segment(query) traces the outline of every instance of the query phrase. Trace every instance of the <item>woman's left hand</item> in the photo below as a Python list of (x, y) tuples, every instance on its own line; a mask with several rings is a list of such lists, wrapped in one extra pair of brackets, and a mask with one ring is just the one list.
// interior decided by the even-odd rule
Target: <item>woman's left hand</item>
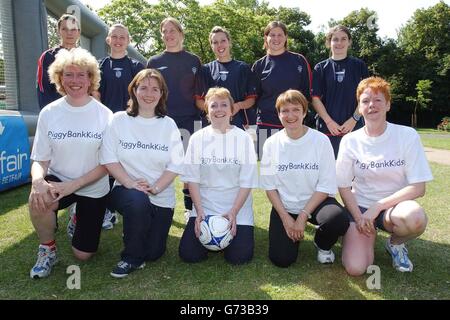
[(376, 204), (367, 209), (364, 213), (361, 220), (360, 227), (363, 231), (364, 233), (368, 235), (375, 234), (376, 232), (375, 226), (374, 223), (375, 219), (377, 218), (381, 211)]
[(64, 197), (74, 193), (75, 191), (79, 189), (75, 181), (67, 181), (65, 182), (49, 182), (50, 187), (49, 191), (54, 199), (53, 202), (57, 202), (58, 201)]
[(351, 118), (347, 120), (340, 126), (340, 130), (342, 134), (345, 134), (351, 132), (354, 128), (356, 124), (355, 120), (352, 118)]
[(303, 214), (299, 214), (294, 224), (294, 232), (293, 236), (296, 242), (297, 241), (303, 240), (304, 236), (304, 231), (306, 226), (307, 220)]

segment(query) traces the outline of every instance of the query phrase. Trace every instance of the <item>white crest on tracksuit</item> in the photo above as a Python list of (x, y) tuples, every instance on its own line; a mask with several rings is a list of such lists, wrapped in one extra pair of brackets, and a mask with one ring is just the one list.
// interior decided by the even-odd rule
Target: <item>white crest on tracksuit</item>
[(192, 71), (194, 75), (195, 75), (197, 71), (197, 67), (192, 67)]
[(229, 72), (227, 71), (221, 71), (219, 72), (221, 81), (225, 81), (227, 80), (227, 76)]
[(335, 72), (337, 81), (340, 82), (342, 82), (344, 80), (345, 76), (345, 69), (341, 70), (343, 71), (337, 71)]
[(299, 73), (302, 73), (303, 67), (300, 65), (299, 64), (297, 68)]
[(116, 78), (120, 78), (122, 74), (121, 71), (124, 69), (122, 68), (114, 68), (112, 69), (116, 72), (115, 73)]

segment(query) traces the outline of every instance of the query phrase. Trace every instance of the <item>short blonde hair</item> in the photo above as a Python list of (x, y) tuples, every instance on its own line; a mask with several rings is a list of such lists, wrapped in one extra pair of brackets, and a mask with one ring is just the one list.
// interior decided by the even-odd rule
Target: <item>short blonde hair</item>
[(280, 114), (281, 108), (283, 106), (287, 104), (300, 105), (302, 108), (304, 114), (306, 115), (308, 110), (308, 101), (305, 97), (300, 91), (291, 89), (284, 92), (279, 95), (276, 101), (276, 109), (278, 114)]
[(372, 89), (375, 93), (381, 92), (384, 96), (387, 102), (390, 102), (391, 100), (390, 86), (388, 82), (382, 78), (380, 77), (375, 77), (373, 76), (362, 80), (359, 84), (356, 91), (356, 96), (358, 103), (360, 97), (364, 90), (368, 88)]
[(224, 33), (226, 37), (230, 43), (231, 45), (231, 36), (228, 30), (223, 27), (218, 26), (214, 26), (211, 31), (210, 30), (209, 39), (210, 44), (212, 44), (212, 38), (215, 34), (220, 33)]
[(50, 66), (48, 72), (51, 83), (55, 84), (57, 91), (62, 95), (66, 95), (65, 89), (63, 88), (61, 79), (64, 71), (64, 68), (68, 66), (77, 66), (87, 70), (90, 80), (90, 85), (88, 90), (88, 94), (91, 94), (99, 88), (100, 80), (100, 72), (96, 58), (91, 53), (84, 49), (80, 48), (74, 48), (70, 50), (61, 49), (56, 56), (55, 61)]
[(120, 23), (115, 23), (109, 28), (107, 37), (110, 37), (114, 29), (120, 28), (121, 29), (125, 30), (127, 34), (129, 39), (130, 39), (130, 34), (128, 28), (124, 25)]
[(73, 27), (75, 24), (76, 26), (79, 31), (80, 29), (80, 23), (76, 17), (76, 16), (69, 14), (64, 14), (58, 19), (57, 24), (58, 30), (60, 29), (63, 21), (67, 21), (71, 23)]
[(229, 90), (225, 88), (221, 87), (214, 87), (209, 89), (205, 97), (205, 105), (204, 103), (205, 112), (208, 113), (208, 104), (213, 97), (217, 97), (223, 99), (228, 99), (230, 102), (231, 110), (232, 114), (234, 112), (234, 108), (233, 107), (234, 101)]
[(184, 33), (183, 28), (180, 22), (176, 19), (172, 17), (166, 17), (160, 24), (160, 31), (162, 34), (163, 26), (167, 23), (172, 23), (179, 32), (184, 36)]

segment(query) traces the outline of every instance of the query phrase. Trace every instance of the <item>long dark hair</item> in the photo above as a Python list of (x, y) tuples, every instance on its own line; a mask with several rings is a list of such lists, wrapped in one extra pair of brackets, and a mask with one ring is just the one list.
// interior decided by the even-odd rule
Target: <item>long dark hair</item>
[(155, 114), (158, 118), (163, 117), (167, 114), (167, 110), (166, 105), (168, 94), (168, 89), (165, 81), (162, 75), (158, 70), (154, 69), (143, 69), (137, 74), (131, 82), (128, 87), (128, 91), (130, 98), (128, 102), (128, 107), (126, 111), (129, 116), (136, 117), (139, 113), (139, 104), (136, 96), (134, 91), (140, 84), (144, 79), (148, 78), (148, 79), (152, 78), (156, 80), (159, 86), (161, 93), (161, 97), (155, 109)]

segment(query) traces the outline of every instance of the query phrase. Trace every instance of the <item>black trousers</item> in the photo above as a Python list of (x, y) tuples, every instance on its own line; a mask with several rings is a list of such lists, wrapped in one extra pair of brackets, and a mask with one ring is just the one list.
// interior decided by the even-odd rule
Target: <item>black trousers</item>
[[(349, 225), (349, 221), (346, 209), (341, 206), (334, 198), (328, 197), (319, 205), (311, 215), (312, 217), (307, 221), (313, 224), (319, 226), (315, 234), (314, 241), (319, 248), (325, 250), (330, 250), (337, 241), (339, 237), (344, 235), (347, 230)], [(296, 261), (298, 256), (299, 241), (293, 242), (287, 235), (279, 215), (273, 207), (270, 218), (269, 233), (269, 258), (276, 266), (283, 267), (287, 267)], [(298, 215), (290, 214), (295, 220)]]
[(166, 243), (174, 212), (173, 208), (165, 208), (157, 206), (151, 203), (149, 197), (144, 193), (135, 189), (128, 189), (122, 186), (115, 186), (111, 192), (110, 201), (110, 207), (114, 210), (118, 211), (123, 217), (123, 235), (124, 249), (121, 254), (121, 260), (134, 265), (139, 265), (145, 261), (154, 261), (160, 258), (164, 253), (166, 249)]
[[(254, 242), (254, 227), (246, 225), (237, 225), (237, 230), (236, 235), (231, 242), (229, 246), (224, 249), (224, 256), (226, 261), (231, 264), (235, 265), (247, 263), (253, 258)], [(201, 261), (207, 259), (209, 251), (203, 246), (195, 235), (195, 217), (191, 217), (186, 226), (181, 239), (179, 247), (179, 255), (182, 260), (189, 263), (196, 263)]]

